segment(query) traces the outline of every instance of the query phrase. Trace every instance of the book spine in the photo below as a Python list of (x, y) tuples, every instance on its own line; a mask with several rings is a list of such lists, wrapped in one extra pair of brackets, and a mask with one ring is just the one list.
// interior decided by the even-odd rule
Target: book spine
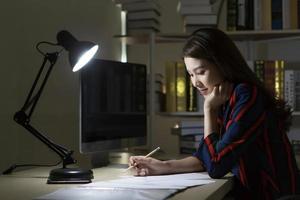
[(272, 0), (271, 5), (271, 17), (272, 15), (271, 19), (272, 29), (281, 29), (283, 28), (283, 24), (282, 7), (283, 9), (282, 4), (282, 0)]
[(291, 106), (292, 109), (295, 109), (295, 95), (294, 93), (295, 89), (294, 74), (294, 70), (286, 70), (284, 76), (284, 98), (288, 105)]
[(176, 62), (176, 111), (187, 111), (186, 102), (186, 73), (185, 66), (183, 62)]
[(169, 112), (176, 112), (176, 90), (175, 86), (176, 76), (176, 71), (175, 66), (176, 68), (176, 63), (171, 61), (167, 61), (165, 65), (165, 69), (166, 85), (166, 111)]
[(254, 0), (254, 12), (253, 10), (254, 14), (254, 30), (262, 30), (262, 4), (261, 0)]
[(269, 61), (264, 61), (264, 82), (265, 86), (272, 95), (275, 95), (275, 61), (267, 60)]
[(265, 30), (271, 30), (271, 22), (272, 18), (271, 9), (271, 0), (263, 0), (262, 3), (262, 12), (261, 10), (262, 16), (262, 29)]
[(254, 71), (257, 76), (261, 82), (264, 82), (264, 61), (262, 60), (256, 60), (254, 66)]
[(299, 70), (295, 70), (294, 73), (294, 79), (295, 87), (294, 91), (295, 99), (295, 109), (296, 111), (300, 111), (300, 72)]
[(227, 30), (229, 31), (233, 31), (237, 30), (236, 24), (237, 18), (237, 1), (235, 0), (227, 0)]
[(274, 83), (275, 97), (278, 99), (280, 99), (282, 95), (281, 94), (281, 76), (280, 78), (282, 71), (281, 73), (280, 62), (279, 60), (275, 60), (275, 73), (274, 71), (275, 77), (275, 85)]

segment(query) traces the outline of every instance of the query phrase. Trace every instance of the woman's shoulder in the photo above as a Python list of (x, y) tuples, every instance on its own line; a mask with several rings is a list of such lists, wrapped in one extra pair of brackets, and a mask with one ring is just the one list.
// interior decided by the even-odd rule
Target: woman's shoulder
[(247, 100), (247, 99), (253, 101), (261, 101), (263, 102), (264, 100), (263, 95), (264, 97), (263, 93), (259, 87), (253, 84), (245, 83), (237, 83), (239, 84), (234, 84), (234, 86), (233, 95), (236, 100), (240, 99)]
[(247, 83), (238, 83), (234, 84), (234, 93), (239, 94), (249, 94), (247, 93), (252, 94), (254, 92), (258, 93), (256, 92), (258, 92), (258, 87), (256, 85)]

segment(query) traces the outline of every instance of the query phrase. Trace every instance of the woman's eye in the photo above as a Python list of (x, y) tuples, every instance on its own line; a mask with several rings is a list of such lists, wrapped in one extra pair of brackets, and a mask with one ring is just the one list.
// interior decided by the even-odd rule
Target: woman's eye
[(203, 70), (199, 71), (197, 71), (196, 74), (198, 75), (202, 75), (206, 72)]

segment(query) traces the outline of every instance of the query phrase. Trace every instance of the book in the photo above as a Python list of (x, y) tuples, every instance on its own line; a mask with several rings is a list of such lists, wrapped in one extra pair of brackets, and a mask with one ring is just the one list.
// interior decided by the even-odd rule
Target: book
[(217, 23), (217, 15), (213, 14), (203, 14), (201, 15), (186, 15), (184, 18), (184, 24), (187, 25), (187, 24), (192, 25), (201, 25), (205, 24), (216, 25)]
[(186, 101), (187, 97), (186, 90), (186, 73), (185, 66), (183, 62), (176, 62), (176, 89), (176, 111), (182, 112), (187, 111), (187, 106)]
[(262, 7), (261, 11), (262, 15), (262, 30), (271, 30), (271, 21), (272, 17), (271, 10), (271, 0), (265, 0), (260, 2), (262, 2)]
[(294, 83), (295, 87), (294, 85), (295, 89), (294, 91), (295, 101), (295, 111), (300, 111), (300, 70), (295, 70), (294, 73)]
[(282, 23), (283, 29), (297, 29), (298, 27), (298, 0), (284, 0), (282, 3)]
[(155, 1), (157, 4), (157, 0), (113, 0), (113, 2), (115, 2), (117, 4), (126, 4), (130, 3), (143, 2)]
[(227, 30), (230, 31), (235, 31), (236, 29), (237, 12), (237, 1), (235, 0), (227, 0)]
[(284, 99), (284, 74), (285, 62), (282, 60), (275, 60), (275, 83), (274, 87), (275, 91), (275, 97), (278, 99)]
[(237, 23), (236, 21), (237, 30), (245, 30), (246, 28), (246, 0), (237, 0)]
[(262, 16), (262, 1), (260, 0), (254, 0), (253, 4), (254, 10), (254, 30), (262, 30), (262, 19), (263, 21)]
[(180, 136), (180, 141), (195, 141), (199, 142), (204, 136), (204, 134), (199, 134), (195, 135), (192, 135)]
[(127, 34), (130, 35), (148, 35), (152, 33), (156, 33), (159, 32), (159, 29), (154, 28), (150, 27), (145, 27), (140, 28), (128, 28), (127, 30)]
[(272, 95), (275, 95), (275, 65), (275, 61), (271, 60), (265, 60), (264, 63), (264, 82), (265, 86), (269, 91)]
[(197, 128), (204, 127), (203, 121), (199, 120), (194, 121), (188, 120), (182, 120), (178, 122), (175, 125), (175, 127), (182, 128), (192, 128), (199, 127)]
[(181, 0), (177, 3), (179, 4), (184, 5), (208, 5), (210, 4), (210, 0)]
[(283, 27), (283, 23), (282, 8), (283, 10), (282, 4), (282, 0), (272, 0), (271, 3), (271, 23), (272, 29), (282, 29)]
[(178, 11), (181, 15), (186, 16), (186, 15), (203, 14), (212, 14), (212, 6), (210, 5), (180, 5), (180, 7), (178, 7)]
[(155, 10), (147, 10), (143, 11), (129, 12), (127, 14), (127, 20), (136, 20), (147, 19), (151, 19), (159, 22), (160, 20), (160, 13), (159, 13)]
[(199, 145), (199, 141), (184, 141), (180, 140), (179, 143), (180, 148), (188, 148), (197, 149)]
[(284, 76), (284, 98), (288, 105), (294, 110), (295, 108), (295, 90), (295, 86), (294, 75), (295, 71), (293, 70), (286, 70)]
[(175, 89), (176, 83), (175, 84), (176, 78), (176, 62), (174, 61), (168, 61), (165, 63), (165, 67), (166, 89), (166, 111), (169, 112), (176, 112), (176, 87)]
[(183, 136), (188, 135), (194, 135), (203, 134), (204, 132), (204, 127), (191, 127), (189, 128), (171, 128), (171, 133), (175, 135), (179, 135)]
[(262, 60), (256, 60), (254, 64), (254, 71), (256, 75), (260, 80), (262, 82), (264, 82), (264, 61)]
[(160, 11), (160, 7), (159, 4), (158, 4), (154, 1), (144, 1), (140, 2), (124, 3), (122, 5), (122, 10), (125, 10), (129, 12), (134, 11), (138, 11), (151, 10), (155, 10), (159, 12)]

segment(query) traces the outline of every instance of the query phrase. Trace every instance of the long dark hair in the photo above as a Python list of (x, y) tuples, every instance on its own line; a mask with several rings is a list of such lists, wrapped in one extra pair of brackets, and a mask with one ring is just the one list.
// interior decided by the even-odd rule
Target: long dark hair
[(266, 100), (265, 104), (267, 109), (273, 110), (278, 117), (278, 119), (284, 119), (283, 124), (285, 131), (288, 131), (291, 124), (291, 111), (290, 107), (286, 104), (284, 100), (280, 99), (276, 99), (265, 87), (263, 83), (259, 80), (255, 73), (249, 68), (247, 63), (234, 43), (225, 33), (220, 30), (213, 28), (203, 28), (196, 31), (188, 38), (186, 43), (183, 49), (183, 57), (190, 57), (200, 59), (205, 59), (214, 64), (218, 67), (218, 69), (227, 81), (234, 83), (248, 83), (256, 86), (263, 94)]

